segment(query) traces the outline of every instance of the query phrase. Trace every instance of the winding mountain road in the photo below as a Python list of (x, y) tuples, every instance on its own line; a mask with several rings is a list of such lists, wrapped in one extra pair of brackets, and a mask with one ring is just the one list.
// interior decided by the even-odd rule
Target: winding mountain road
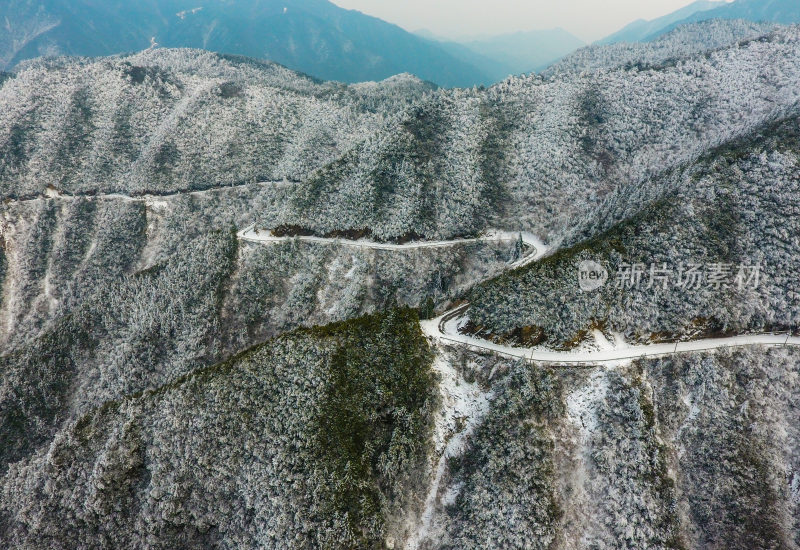
[(394, 251), (433, 248), (443, 248), (476, 242), (512, 242), (522, 237), (523, 243), (529, 247), (532, 252), (510, 265), (516, 267), (537, 259), (538, 252), (547, 248), (530, 233), (501, 231), (490, 231), (480, 237), (448, 240), (416, 241), (400, 244), (377, 242), (366, 239), (354, 240), (349, 239), (311, 236), (275, 236), (268, 230), (258, 230), (253, 224), (238, 232), (238, 238), (244, 241), (265, 244), (277, 243), (294, 240), (306, 242), (382, 250)]
[[(432, 320), (421, 321), (421, 327), (426, 336), (445, 343), (454, 344), (533, 362), (590, 365), (634, 360), (639, 358), (665, 356), (677, 354), (757, 345), (800, 347), (800, 336), (774, 333), (748, 334), (722, 338), (703, 339), (674, 343), (664, 343), (641, 345), (628, 345), (619, 335), (611, 342), (599, 331), (594, 332), (595, 341), (573, 351), (555, 351), (541, 347), (532, 348), (510, 347), (462, 333), (458, 330), (468, 322), (467, 310), (470, 304), (463, 304)], [(239, 239), (252, 243), (270, 244), (294, 240), (316, 243), (391, 251), (449, 247), (472, 242), (494, 242), (513, 241), (521, 237), (529, 252), (517, 261), (509, 264), (508, 269), (514, 269), (539, 260), (548, 253), (548, 247), (531, 233), (494, 230), (476, 238), (433, 241), (418, 241), (401, 244), (383, 243), (363, 239), (355, 240), (309, 236), (277, 237), (267, 230), (257, 230), (254, 224), (238, 232)]]
[[(642, 345), (627, 345), (621, 335), (616, 335), (613, 342), (608, 340), (600, 331), (593, 331), (595, 341), (577, 350), (564, 352), (550, 350), (542, 347), (528, 348), (506, 346), (462, 333), (458, 330), (470, 320), (466, 314), (470, 304), (463, 304), (434, 319), (421, 321), (421, 327), (426, 336), (447, 343), (461, 345), (474, 349), (496, 353), (507, 357), (518, 358), (533, 362), (587, 365), (627, 361), (643, 358), (757, 345), (768, 346), (785, 346), (800, 347), (800, 336), (793, 336), (788, 333), (767, 333), (738, 335), (730, 337), (701, 339), (674, 343), (662, 343)], [(529, 255), (526, 264), (542, 257), (546, 252), (538, 251)]]
[(707, 351), (756, 345), (771, 346), (787, 346), (800, 347), (800, 337), (777, 333), (749, 334), (723, 338), (702, 339), (675, 343), (665, 343), (642, 345), (626, 345), (620, 337), (611, 342), (598, 332), (594, 332), (595, 340), (592, 346), (574, 351), (563, 352), (548, 350), (544, 348), (521, 348), (502, 345), (486, 340), (460, 333), (458, 329), (469, 320), (465, 313), (469, 305), (464, 305), (437, 318), (421, 322), (423, 332), (428, 336), (446, 343), (462, 345), (475, 349), (487, 351), (509, 357), (523, 359), (533, 362), (592, 365), (599, 363), (626, 361), (640, 358), (664, 356), (692, 352)]

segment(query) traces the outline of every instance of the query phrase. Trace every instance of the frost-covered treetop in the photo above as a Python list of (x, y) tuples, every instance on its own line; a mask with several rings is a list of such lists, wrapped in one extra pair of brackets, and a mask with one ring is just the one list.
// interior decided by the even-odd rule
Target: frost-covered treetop
[(610, 193), (631, 184), (638, 184), (699, 157), (710, 149), (797, 110), (800, 91), (800, 27), (783, 27), (757, 39), (689, 57), (668, 64), (624, 67), (544, 78), (534, 75), (511, 78), (488, 89), (443, 90), (428, 95), (376, 133), (365, 137), (343, 156), (313, 173), (296, 191), (295, 199), (280, 220), (266, 219), (262, 223), (298, 225), (318, 233), (369, 228), (382, 239), (407, 236), (446, 237), (469, 235), (492, 227), (532, 231), (551, 243), (559, 240)]
[(727, 47), (733, 44), (759, 38), (775, 30), (778, 26), (772, 23), (760, 23), (740, 20), (710, 20), (692, 24), (683, 25), (651, 42), (621, 43), (607, 45), (587, 46), (569, 55), (546, 70), (542, 75), (549, 77), (560, 74), (575, 74), (630, 65), (656, 65)]
[(93, 59), (63, 58), (26, 62), (15, 76), (4, 81), (0, 90), (0, 152), (0, 196), (22, 198), (41, 194), (49, 185), (64, 193), (160, 193), (246, 183), (257, 180), (301, 180), (314, 169), (338, 157), (364, 136), (374, 132), (389, 118), (432, 90), (432, 86), (405, 76), (367, 85), (351, 86), (333, 82), (321, 82), (272, 63), (193, 50), (156, 49), (128, 56)]

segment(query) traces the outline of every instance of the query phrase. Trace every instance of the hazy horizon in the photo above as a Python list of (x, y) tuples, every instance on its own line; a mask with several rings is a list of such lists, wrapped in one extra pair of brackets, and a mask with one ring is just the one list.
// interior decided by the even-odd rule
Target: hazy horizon
[(566, 0), (556, 3), (544, 0), (533, 0), (523, 5), (516, 0), (499, 0), (489, 3), (484, 0), (439, 0), (435, 2), (419, 0), (406, 0), (401, 3), (396, 0), (331, 0), (338, 6), (359, 11), (386, 20), (412, 32), (424, 30), (445, 38), (458, 39), (523, 31), (551, 29), (560, 27), (589, 43), (604, 37), (639, 19), (652, 20), (691, 4), (696, 0), (652, 0), (646, 3), (639, 0), (608, 0), (604, 2), (593, 0)]

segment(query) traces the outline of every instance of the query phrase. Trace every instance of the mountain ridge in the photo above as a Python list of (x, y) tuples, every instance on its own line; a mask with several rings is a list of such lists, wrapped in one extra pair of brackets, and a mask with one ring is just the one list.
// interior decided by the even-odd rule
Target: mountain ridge
[(621, 43), (650, 42), (682, 26), (716, 19), (731, 20), (741, 19), (754, 23), (764, 23), (791, 24), (800, 23), (800, 6), (792, 0), (696, 0), (694, 3), (661, 17), (651, 20), (636, 20), (618, 31), (594, 43), (599, 46)]
[(471, 64), (452, 56), (435, 44), (405, 31), (397, 26), (354, 10), (344, 10), (325, 0), (237, 0), (230, 2), (219, 0), (149, 0), (132, 5), (124, 3), (98, 4), (89, 1), (41, 0), (32, 3), (12, 0), (0, 12), (0, 18), (6, 19), (8, 32), (5, 40), (0, 39), (0, 69), (12, 67), (21, 60), (42, 55), (64, 54), (94, 56), (140, 51), (157, 44), (166, 47), (192, 47), (271, 60), (322, 79), (351, 82), (381, 80), (407, 71), (444, 86), (468, 86), (486, 81), (488, 77)]
[(595, 42), (594, 45), (606, 45), (621, 42), (637, 42), (646, 40), (657, 32), (674, 23), (690, 17), (698, 12), (702, 12), (713, 9), (725, 3), (725, 0), (696, 0), (695, 2), (671, 13), (651, 20), (640, 19), (629, 24), (612, 34)]
[(713, 9), (692, 15), (671, 24), (648, 36), (645, 40), (651, 40), (681, 25), (708, 19), (743, 19), (755, 22), (765, 22), (783, 24), (791, 24), (800, 23), (800, 4), (791, 0), (736, 0)]

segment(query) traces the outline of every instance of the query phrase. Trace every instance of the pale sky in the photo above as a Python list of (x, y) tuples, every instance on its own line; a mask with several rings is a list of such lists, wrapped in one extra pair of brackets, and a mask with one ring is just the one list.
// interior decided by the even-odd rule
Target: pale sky
[(396, 24), (410, 31), (425, 29), (447, 38), (461, 38), (473, 36), (562, 27), (585, 41), (590, 42), (608, 35), (636, 19), (654, 19), (690, 4), (692, 0), (348, 0), (331, 0), (336, 4), (347, 9), (355, 9)]

